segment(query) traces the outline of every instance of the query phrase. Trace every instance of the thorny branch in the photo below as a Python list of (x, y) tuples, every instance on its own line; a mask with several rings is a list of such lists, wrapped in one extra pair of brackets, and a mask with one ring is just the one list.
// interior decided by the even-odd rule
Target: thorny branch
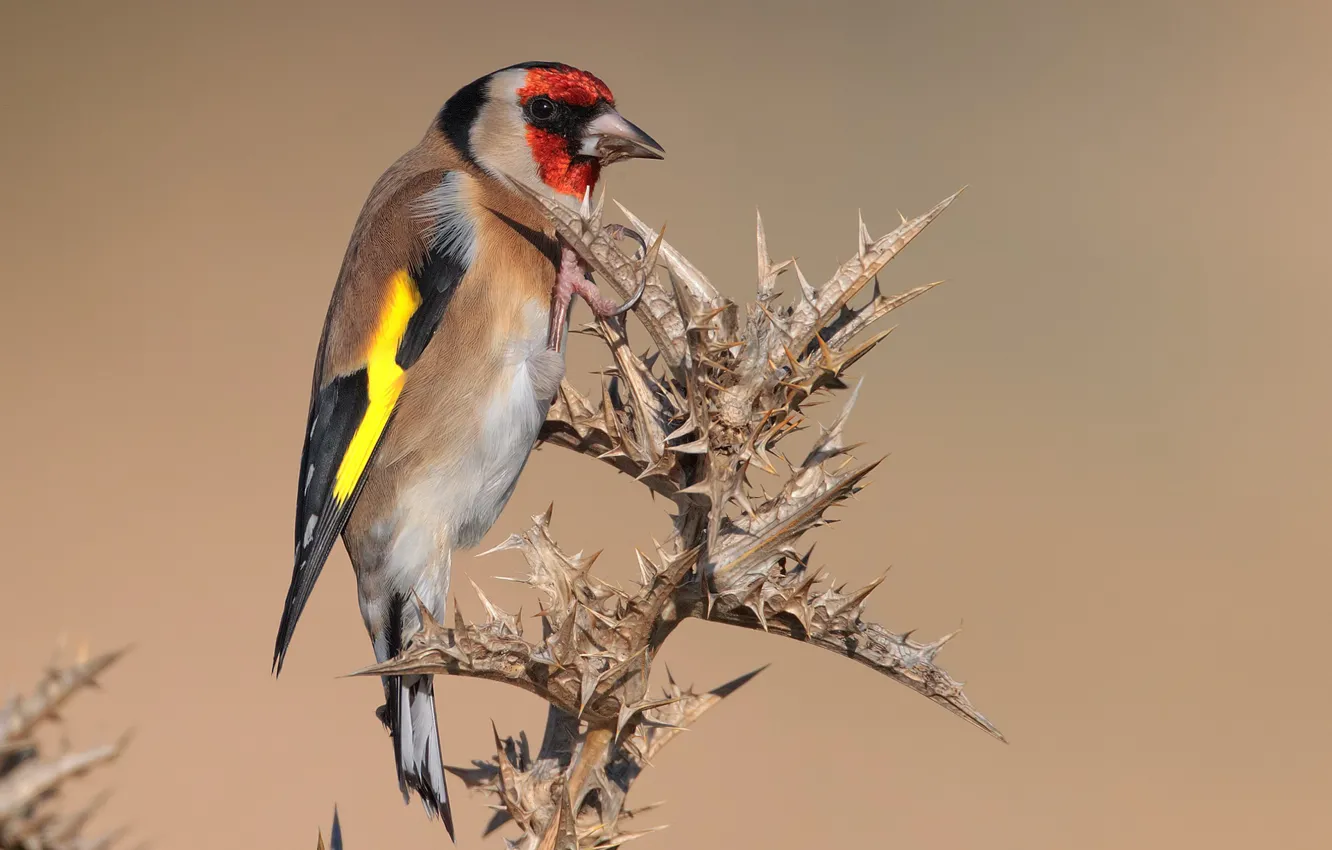
[[(651, 830), (626, 829), (625, 797), (634, 780), (663, 745), (755, 674), (701, 694), (671, 684), (660, 696), (648, 693), (649, 669), (676, 625), (691, 617), (784, 635), (857, 660), (1001, 739), (999, 731), (973, 707), (958, 683), (934, 663), (950, 635), (923, 643), (864, 619), (866, 599), (883, 578), (853, 591), (834, 585), (795, 547), (805, 533), (826, 523), (825, 512), (857, 493), (876, 464), (855, 465), (842, 433), (859, 391), (858, 385), (800, 463), (791, 464), (779, 492), (768, 496), (751, 478), (755, 469), (777, 476), (777, 445), (807, 424), (802, 405), (815, 394), (846, 390), (845, 372), (889, 333), (886, 329), (863, 339), (861, 333), (935, 284), (890, 297), (880, 293), (876, 275), (954, 200), (956, 194), (876, 240), (860, 222), (858, 251), (822, 287), (811, 286), (794, 260), (772, 262), (760, 218), (757, 230), (757, 301), (743, 308), (725, 297), (683, 255), (626, 209), (619, 208), (650, 247), (639, 262), (625, 257), (602, 228), (603, 204), (574, 211), (534, 194), (558, 233), (623, 298), (648, 281), (634, 311), (656, 347), (651, 357), (633, 353), (623, 319), (600, 321), (595, 329), (615, 360), (597, 398), (562, 382), (541, 439), (608, 463), (674, 503), (673, 529), (667, 541), (637, 556), (641, 583), (631, 591), (614, 586), (592, 573), (595, 556), (565, 553), (550, 535), (550, 511), (497, 548), (518, 550), (528, 566), (525, 581), (541, 594), (540, 635), (527, 636), (518, 618), (494, 605), (476, 588), (488, 616), (469, 624), (457, 612), (451, 629), (422, 614), (424, 629), (400, 655), (361, 674), (434, 673), (479, 677), (517, 685), (551, 704), (543, 742), (534, 754), (526, 735), (495, 740), (496, 756), (454, 773), (499, 802), (487, 833), (511, 822), (522, 832), (508, 847), (535, 850), (616, 847)], [(777, 279), (792, 271), (799, 286), (790, 303), (778, 303)], [(868, 286), (872, 294), (857, 307), (851, 303)]]
[(102, 796), (70, 814), (58, 811), (53, 804), (66, 782), (116, 759), (128, 740), (44, 759), (37, 736), (43, 728), (59, 722), (61, 709), (75, 694), (97, 687), (96, 678), (124, 653), (114, 652), (91, 658), (82, 657), (68, 666), (51, 666), (31, 696), (16, 696), (0, 709), (0, 850), (106, 850), (123, 835), (119, 831), (91, 838), (84, 834), (87, 824), (106, 799)]

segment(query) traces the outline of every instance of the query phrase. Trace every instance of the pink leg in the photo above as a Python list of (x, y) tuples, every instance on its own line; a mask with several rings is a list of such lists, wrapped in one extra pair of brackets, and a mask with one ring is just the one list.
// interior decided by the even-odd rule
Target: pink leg
[(574, 294), (581, 296), (597, 318), (606, 318), (621, 312), (621, 305), (602, 295), (588, 274), (576, 252), (561, 241), (561, 261), (554, 290), (548, 337), (548, 349), (559, 352), (562, 332)]
[(570, 247), (561, 242), (561, 260), (553, 295), (548, 336), (548, 348), (553, 351), (560, 351), (562, 335), (572, 298), (585, 274), (577, 255)]
[(588, 277), (580, 277), (574, 286), (574, 292), (581, 296), (597, 318), (608, 318), (620, 312), (620, 304), (602, 295), (593, 281)]

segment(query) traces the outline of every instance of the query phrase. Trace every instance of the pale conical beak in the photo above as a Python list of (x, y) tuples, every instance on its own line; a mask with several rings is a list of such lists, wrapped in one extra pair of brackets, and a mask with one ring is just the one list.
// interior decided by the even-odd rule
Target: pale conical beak
[(580, 154), (597, 157), (604, 166), (622, 159), (635, 158), (664, 159), (664, 149), (649, 135), (612, 109), (606, 109), (591, 120), (584, 128)]

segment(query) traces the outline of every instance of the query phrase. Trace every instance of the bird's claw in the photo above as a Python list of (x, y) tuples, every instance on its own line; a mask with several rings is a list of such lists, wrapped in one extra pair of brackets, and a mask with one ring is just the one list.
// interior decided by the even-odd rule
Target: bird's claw
[[(622, 304), (617, 305), (599, 292), (591, 274), (571, 246), (564, 244), (561, 248), (561, 260), (554, 291), (547, 347), (554, 351), (560, 351), (562, 346), (562, 330), (573, 294), (582, 296), (596, 317), (604, 321), (623, 316), (639, 304), (645, 291), (650, 269), (645, 267), (641, 271), (636, 291)], [(643, 236), (631, 228), (618, 224), (607, 224), (602, 232), (612, 239), (629, 239), (639, 244), (637, 262), (646, 263), (649, 249)]]

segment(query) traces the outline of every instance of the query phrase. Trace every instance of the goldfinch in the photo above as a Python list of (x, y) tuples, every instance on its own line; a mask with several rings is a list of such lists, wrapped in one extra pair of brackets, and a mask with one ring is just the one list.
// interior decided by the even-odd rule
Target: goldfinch
[[(561, 248), (543, 212), (515, 183), (577, 208), (590, 193), (604, 165), (627, 157), (662, 159), (662, 146), (619, 114), (607, 84), (587, 72), (560, 63), (530, 62), (498, 70), (458, 90), (439, 111), (420, 142), (395, 162), (374, 185), (353, 230), (319, 340), (297, 496), (295, 564), (277, 635), (273, 668), (279, 674), (299, 617), (339, 533), (356, 573), (360, 608), (378, 662), (395, 656), (420, 626), (417, 599), (436, 619), (444, 619), (452, 550), (474, 547), (494, 523), (514, 489), (564, 372), (562, 346), (571, 294), (581, 294), (597, 314), (605, 315), (616, 306), (600, 296), (567, 247)], [(399, 783), (405, 802), (415, 789), (430, 816), (438, 814), (453, 837), (430, 676), (385, 677), (386, 704), (378, 713), (392, 735)]]

